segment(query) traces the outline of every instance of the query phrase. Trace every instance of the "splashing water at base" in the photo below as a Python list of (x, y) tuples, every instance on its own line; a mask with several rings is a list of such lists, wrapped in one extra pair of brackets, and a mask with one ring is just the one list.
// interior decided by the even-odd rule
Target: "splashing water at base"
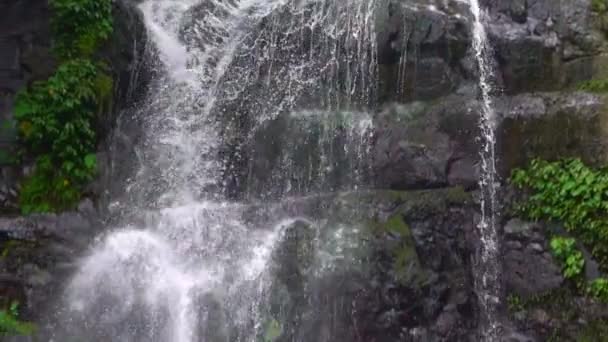
[(496, 183), (495, 146), (496, 140), (495, 136), (496, 116), (493, 106), (492, 92), (494, 88), (494, 73), (493, 66), (494, 62), (491, 48), (489, 44), (482, 17), (483, 13), (477, 0), (468, 0), (474, 19), (472, 27), (473, 35), (473, 45), (479, 69), (479, 83), (481, 90), (481, 114), (479, 125), (481, 130), (482, 148), (480, 152), (481, 162), (481, 177), (479, 182), (481, 194), (481, 218), (478, 225), (481, 241), (481, 258), (479, 267), (480, 273), (476, 280), (476, 288), (485, 320), (482, 324), (482, 334), (485, 341), (494, 341), (498, 339), (497, 307), (499, 303), (498, 254), (498, 239), (496, 229), (497, 201), (496, 196)]

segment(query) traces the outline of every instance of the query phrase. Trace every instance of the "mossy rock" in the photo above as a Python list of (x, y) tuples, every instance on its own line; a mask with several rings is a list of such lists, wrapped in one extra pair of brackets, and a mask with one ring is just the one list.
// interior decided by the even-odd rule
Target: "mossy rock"
[(391, 234), (396, 236), (397, 240), (395, 244), (385, 246), (391, 255), (394, 273), (401, 285), (419, 289), (428, 279), (429, 274), (422, 265), (416, 250), (416, 246), (410, 226), (406, 223), (402, 214), (398, 213), (388, 218), (385, 222), (373, 221), (373, 231), (377, 234)]
[(271, 319), (267, 321), (265, 325), (264, 330), (263, 342), (273, 342), (277, 340), (281, 335), (283, 329), (281, 323), (279, 322), (275, 319)]

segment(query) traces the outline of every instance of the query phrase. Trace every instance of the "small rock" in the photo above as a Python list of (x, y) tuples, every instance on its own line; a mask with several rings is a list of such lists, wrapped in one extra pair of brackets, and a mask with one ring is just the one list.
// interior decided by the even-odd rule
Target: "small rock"
[(504, 228), (504, 230), (505, 234), (510, 235), (519, 235), (523, 234), (524, 235), (532, 229), (532, 224), (528, 222), (525, 222), (519, 219), (515, 218), (507, 222), (507, 223)]
[(505, 244), (506, 247), (510, 249), (518, 250), (522, 249), (522, 245), (520, 242), (516, 241), (507, 241)]
[(521, 333), (517, 332), (513, 332), (509, 334), (502, 338), (502, 342), (533, 342), (536, 341), (532, 338)]
[(534, 251), (539, 252), (537, 253), (542, 253), (544, 250), (544, 248), (538, 243), (532, 243), (531, 245), (530, 243), (530, 248)]
[(526, 320), (527, 312), (525, 311), (519, 311), (515, 313), (514, 314), (514, 318), (518, 321), (524, 321)]
[(93, 202), (88, 198), (85, 199), (79, 203), (78, 207), (78, 211), (82, 213), (91, 213), (95, 212), (95, 210)]
[(440, 314), (437, 320), (436, 325), (436, 329), (440, 336), (444, 336), (448, 335), (451, 330), (454, 329), (458, 321), (458, 313), (455, 311), (445, 311)]

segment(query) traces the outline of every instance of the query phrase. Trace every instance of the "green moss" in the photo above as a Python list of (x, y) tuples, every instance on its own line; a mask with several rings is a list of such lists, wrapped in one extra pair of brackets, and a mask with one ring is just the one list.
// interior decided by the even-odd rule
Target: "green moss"
[(282, 332), (282, 326), (280, 322), (279, 322), (275, 319), (270, 319), (268, 322), (267, 320), (264, 330), (263, 342), (273, 342), (275, 341), (281, 336)]
[(453, 205), (462, 205), (470, 203), (472, 201), (472, 197), (470, 192), (466, 192), (463, 187), (457, 186), (459, 187), (454, 187), (446, 189), (446, 198), (448, 202)]
[(608, 93), (608, 80), (606, 79), (593, 79), (595, 80), (590, 80), (582, 82), (576, 86), (577, 90), (595, 93)]
[(598, 13), (604, 13), (608, 12), (608, 2), (607, 4), (606, 0), (593, 0), (591, 1), (592, 5), (592, 10)]
[(519, 296), (515, 294), (511, 294), (507, 296), (507, 303), (508, 309), (510, 313), (513, 313), (525, 310), (525, 307), (523, 299)]
[(577, 342), (608, 342), (608, 320), (598, 320), (589, 323), (579, 335), (576, 339)]
[(400, 215), (395, 215), (389, 219), (384, 225), (385, 230), (391, 232), (400, 234), (402, 236), (410, 236), (411, 232), (410, 233), (410, 228), (404, 221), (402, 216)]
[(101, 116), (105, 112), (109, 112), (112, 108), (113, 95), (114, 83), (113, 78), (103, 71), (102, 73), (98, 73), (93, 86), (97, 94), (96, 98), (98, 106), (98, 115)]
[(404, 191), (386, 191), (385, 195), (392, 202), (399, 205), (403, 204), (410, 209), (405, 212), (416, 211), (441, 211), (446, 209), (448, 205), (462, 206), (472, 202), (472, 198), (471, 193), (467, 192), (461, 187), (452, 187), (448, 188), (428, 190)]
[(428, 278), (428, 273), (423, 268), (418, 257), (410, 226), (405, 221), (402, 213), (398, 213), (388, 218), (385, 222), (374, 221), (371, 223), (374, 232), (378, 234), (387, 233), (395, 234), (399, 236), (399, 241), (397, 245), (393, 247), (386, 246), (392, 255), (393, 269), (400, 283), (406, 286), (411, 286), (417, 288), (421, 287)]
[(414, 246), (409, 243), (404, 243), (394, 251), (394, 262), (393, 266), (399, 280), (404, 284), (419, 283), (424, 278), (424, 274), (421, 274), (422, 270), (420, 264), (417, 253)]

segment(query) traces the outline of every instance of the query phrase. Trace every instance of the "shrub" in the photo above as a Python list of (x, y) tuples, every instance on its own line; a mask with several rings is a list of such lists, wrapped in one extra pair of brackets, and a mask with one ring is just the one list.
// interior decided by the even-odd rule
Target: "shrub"
[(91, 56), (96, 50), (100, 43), (106, 40), (113, 31), (112, 8), (112, 0), (50, 0), (49, 4), (53, 12), (52, 23), (53, 33), (55, 40), (55, 51), (58, 56), (62, 58), (87, 57)]
[(551, 162), (534, 160), (527, 169), (519, 169), (514, 171), (511, 180), (517, 186), (526, 190), (528, 194), (527, 199), (517, 207), (520, 214), (534, 220), (544, 219), (562, 222), (567, 230), (572, 233), (574, 237), (581, 240), (591, 251), (593, 255), (599, 262), (603, 270), (608, 269), (608, 173), (605, 169), (593, 170), (585, 165), (579, 159), (572, 159), (563, 161)]

